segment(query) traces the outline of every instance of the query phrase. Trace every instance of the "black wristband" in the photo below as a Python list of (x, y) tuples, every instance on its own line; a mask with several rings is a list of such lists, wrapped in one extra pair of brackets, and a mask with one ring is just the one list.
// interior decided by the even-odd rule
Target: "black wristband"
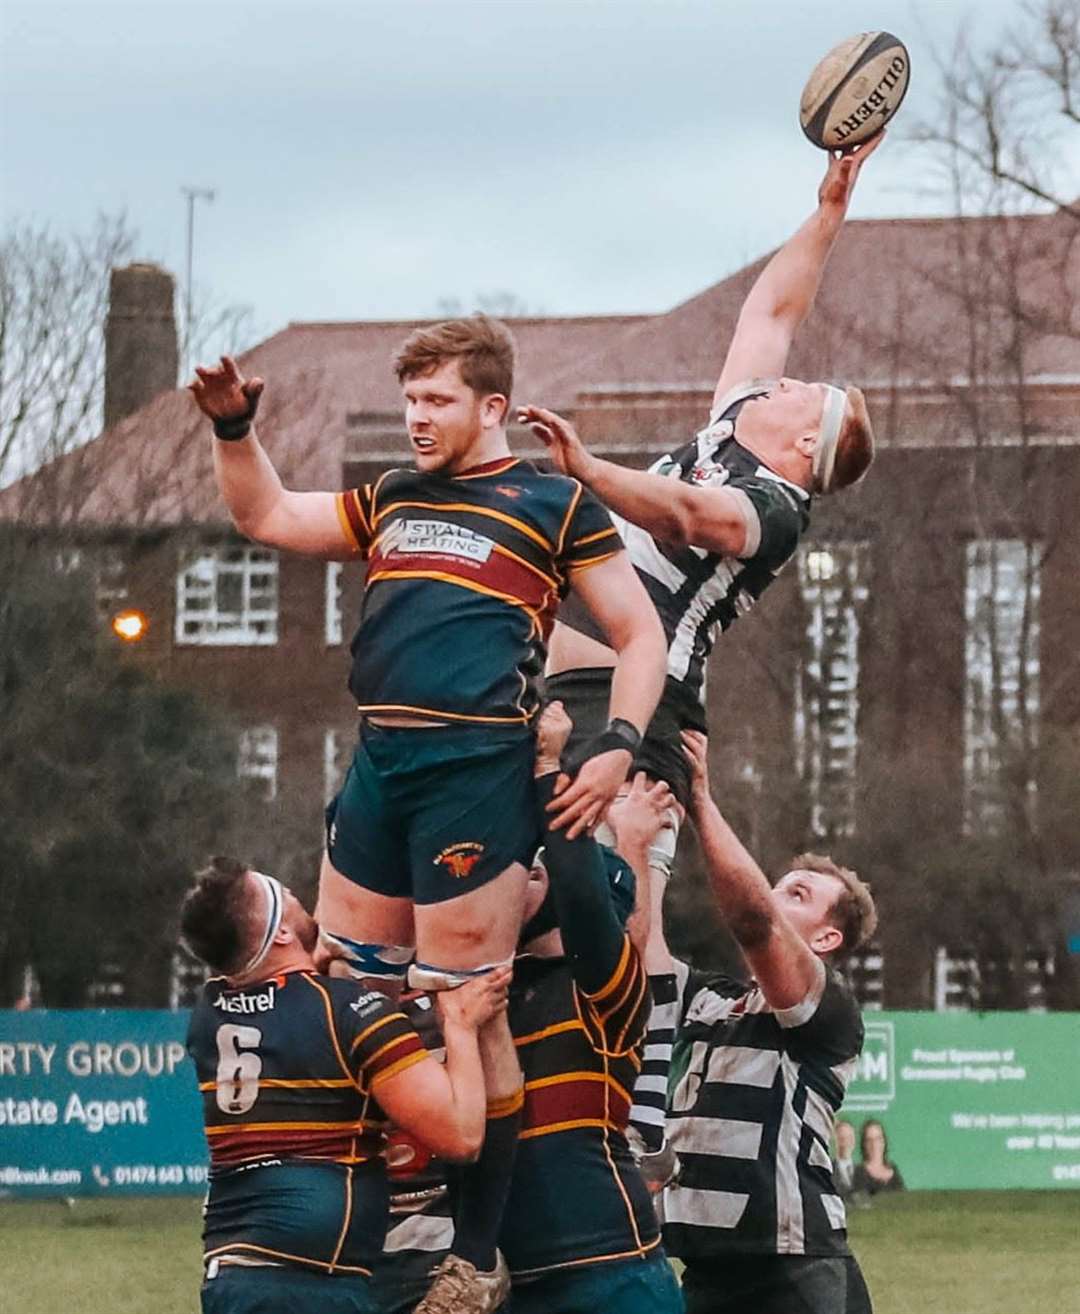
[(227, 442), (238, 441), (247, 437), (250, 432), (252, 424), (252, 417), (249, 413), (241, 416), (214, 419), (213, 424), (213, 429), (215, 436), (218, 440)]
[(216, 438), (222, 441), (238, 441), (248, 436), (257, 411), (261, 393), (261, 389), (252, 395), (244, 394), (248, 401), (248, 407), (246, 411), (238, 415), (213, 419), (213, 429)]
[(602, 733), (583, 743), (564, 757), (563, 764), (564, 770), (571, 775), (575, 775), (586, 761), (605, 753), (618, 750), (629, 752), (632, 756), (637, 752), (642, 740), (642, 735), (633, 724), (622, 718), (613, 718)]

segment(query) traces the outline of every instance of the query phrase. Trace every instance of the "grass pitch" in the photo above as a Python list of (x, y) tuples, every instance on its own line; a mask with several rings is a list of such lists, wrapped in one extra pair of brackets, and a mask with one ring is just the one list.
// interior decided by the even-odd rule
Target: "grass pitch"
[[(879, 1314), (1080, 1314), (1080, 1192), (908, 1193), (850, 1212), (850, 1236), (867, 1278)], [(0, 1205), (3, 1309), (29, 1314), (193, 1314), (198, 1310), (199, 1202), (187, 1198), (110, 1201), (7, 1203)]]

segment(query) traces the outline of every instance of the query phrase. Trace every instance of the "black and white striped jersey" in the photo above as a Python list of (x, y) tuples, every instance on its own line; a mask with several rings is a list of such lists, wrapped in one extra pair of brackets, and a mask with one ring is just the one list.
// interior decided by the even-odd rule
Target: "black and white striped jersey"
[(834, 1123), (863, 1043), (863, 1023), (854, 998), (822, 962), (819, 977), (803, 1002), (785, 1010), (772, 1010), (758, 987), (726, 978), (705, 976), (677, 963), (685, 1005), (673, 1055), (667, 1132), (681, 1162), (677, 1182), (665, 1192), (665, 1246), (683, 1261), (709, 1260), (731, 1253), (822, 1255), (848, 1254), (845, 1208), (833, 1181), (830, 1152)]
[[(612, 518), (635, 567), (657, 609), (668, 639), (668, 685), (676, 684), (698, 704), (704, 704), (705, 664), (717, 636), (753, 606), (793, 554), (809, 522), (810, 494), (767, 468), (735, 439), (736, 416), (746, 401), (764, 391), (759, 381), (735, 389), (724, 398), (708, 424), (691, 443), (652, 465), (649, 472), (704, 487), (726, 487), (740, 495), (747, 524), (747, 547), (738, 558), (692, 546), (680, 547), (658, 541), (649, 532), (613, 513)], [(571, 597), (561, 611), (559, 619), (577, 631), (607, 642), (588, 613)]]

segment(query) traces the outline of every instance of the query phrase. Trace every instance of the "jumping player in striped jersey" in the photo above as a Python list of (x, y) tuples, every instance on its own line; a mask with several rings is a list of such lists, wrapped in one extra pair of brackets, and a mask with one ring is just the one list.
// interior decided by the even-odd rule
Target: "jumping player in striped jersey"
[(204, 1314), (286, 1314), (309, 1306), (329, 1314), (376, 1314), (368, 1280), (383, 1243), (387, 1217), (385, 1130), (389, 1117), (434, 1152), (455, 1160), (476, 1157), (485, 1131), (485, 1101), (477, 1029), (505, 1006), (509, 969), (489, 974), (441, 1000), (446, 1065), (431, 1058), (411, 1024), (383, 995), (317, 972), (318, 927), (293, 894), (273, 879), (232, 860), (215, 858), (184, 901), (180, 927), (187, 945), (214, 971), (191, 1016), (188, 1040), (202, 1094), (211, 1169), (204, 1228), (205, 1279), (201, 1296)]
[[(847, 1243), (845, 1207), (834, 1181), (830, 1153), (835, 1120), (864, 1041), (858, 1005), (829, 966), (835, 955), (855, 950), (873, 934), (877, 916), (868, 888), (851, 872), (815, 855), (802, 855), (773, 888), (727, 824), (709, 794), (705, 737), (686, 731), (684, 739), (692, 772), (691, 814), (699, 836), (709, 884), (719, 910), (740, 947), (752, 977), (748, 982), (703, 974), (667, 956), (679, 1004), (667, 1131), (680, 1160), (679, 1178), (665, 1190), (665, 1244), (686, 1265), (683, 1277), (687, 1314), (869, 1314), (871, 1298)], [(658, 955), (666, 955), (662, 925), (649, 928)]]
[[(622, 783), (662, 687), (665, 646), (662, 627), (605, 511), (575, 478), (541, 472), (509, 451), (505, 427), (513, 381), (514, 343), (504, 325), (481, 316), (418, 329), (403, 345), (394, 363), (403, 394), (415, 468), (392, 470), (372, 485), (340, 493), (286, 491), (251, 428), (263, 381), (242, 379), (232, 360), (198, 372), (192, 391), (199, 406), (214, 422), (214, 460), (220, 488), (238, 529), (262, 543), (328, 559), (364, 558), (368, 563), (361, 623), (353, 641), (350, 685), (362, 718), (355, 758), (328, 815), (327, 848), (320, 876), (318, 919), (358, 976), (401, 973), (416, 944), (415, 985), (427, 989), (447, 988), (512, 956), (520, 930), (528, 867), (539, 839), (532, 787), (533, 722), (539, 703), (536, 687), (556, 609), (570, 591), (579, 596), (618, 654), (606, 723), (578, 755), (576, 776), (559, 797), (555, 822), (575, 833), (595, 823)], [(454, 1245), (490, 1286), (492, 1309), (503, 1283), (493, 1249), (498, 1209), (489, 1207), (507, 1188), (517, 1114), (490, 1128), (485, 1151), (476, 1167), (478, 1231), (459, 1228)], [(504, 1015), (481, 1032), (488, 1097), (502, 1108), (520, 1084), (517, 1060)]]
[[(716, 385), (708, 424), (688, 444), (659, 461), (646, 473), (589, 455), (571, 425), (550, 411), (526, 406), (518, 418), (533, 425), (560, 469), (582, 480), (610, 510), (665, 628), (668, 650), (664, 692), (634, 765), (670, 785), (679, 803), (653, 849), (652, 904), (660, 907), (691, 782), (678, 735), (683, 728), (705, 731), (707, 663), (717, 638), (754, 605), (792, 556), (809, 524), (812, 497), (845, 489), (865, 475), (873, 456), (873, 435), (861, 390), (782, 377), (796, 332), (811, 309), (829, 255), (841, 230), (860, 170), (882, 139), (881, 135), (861, 147), (830, 158), (815, 212), (769, 260), (745, 299)], [(571, 750), (603, 724), (614, 655), (593, 623), (571, 599), (561, 612), (550, 646), (546, 692), (564, 702), (576, 725)], [(643, 1149), (668, 1162), (658, 1139), (671, 1004), (656, 983), (657, 1012), (649, 1028), (650, 1069), (635, 1096), (634, 1128)]]

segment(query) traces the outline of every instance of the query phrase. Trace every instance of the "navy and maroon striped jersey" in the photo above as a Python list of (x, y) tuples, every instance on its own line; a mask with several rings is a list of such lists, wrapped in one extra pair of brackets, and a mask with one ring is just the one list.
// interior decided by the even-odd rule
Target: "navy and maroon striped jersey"
[(572, 958), (518, 958), (510, 998), (510, 1019), (525, 1080), (525, 1101), (512, 1188), (504, 1216), (500, 1243), (516, 1281), (556, 1270), (649, 1254), (660, 1245), (655, 1211), (625, 1139), (633, 1085), (640, 1066), (641, 1043), (650, 1006), (647, 980), (638, 954), (624, 934), (617, 966), (600, 989), (590, 994), (574, 981)]
[(203, 1236), (206, 1259), (243, 1256), (283, 1261), (322, 1271), (369, 1272), (381, 1248), (386, 1225), (385, 1117), (376, 1100), (380, 1083), (426, 1058), (427, 1050), (408, 1020), (381, 994), (363, 990), (353, 981), (296, 971), (243, 989), (230, 989), (223, 979), (209, 980), (192, 1014), (187, 1044), (196, 1066), (212, 1169)]
[(368, 563), (362, 619), (353, 642), (350, 687), (362, 712), (403, 713), (471, 723), (528, 724), (538, 707), (536, 681), (542, 669), (545, 647), (559, 602), (567, 594), (574, 572), (608, 559), (623, 546), (606, 510), (575, 479), (540, 472), (530, 462), (508, 457), (453, 476), (396, 468), (375, 482), (337, 495), (339, 517), (346, 539)]

